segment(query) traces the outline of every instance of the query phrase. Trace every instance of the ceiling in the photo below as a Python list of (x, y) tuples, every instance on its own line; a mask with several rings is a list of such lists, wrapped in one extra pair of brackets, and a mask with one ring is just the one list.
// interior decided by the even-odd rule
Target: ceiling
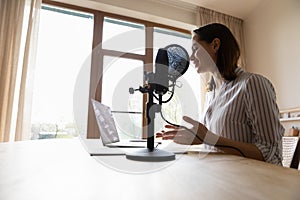
[(175, 2), (183, 4), (184, 3), (196, 6), (200, 6), (203, 7), (223, 13), (236, 17), (243, 19), (244, 19), (260, 4), (269, 0), (159, 0), (157, 1), (164, 2), (170, 2), (174, 3)]

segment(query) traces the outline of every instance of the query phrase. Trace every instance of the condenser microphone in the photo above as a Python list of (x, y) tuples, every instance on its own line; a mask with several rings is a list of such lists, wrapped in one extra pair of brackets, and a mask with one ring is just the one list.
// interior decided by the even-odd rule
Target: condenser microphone
[[(175, 159), (175, 154), (171, 152), (165, 151), (161, 149), (154, 147), (154, 130), (155, 115), (157, 112), (161, 112), (161, 107), (163, 103), (169, 102), (172, 98), (174, 93), (174, 89), (176, 85), (176, 80), (185, 73), (188, 68), (189, 64), (189, 57), (187, 52), (184, 48), (179, 45), (171, 44), (164, 48), (159, 49), (155, 61), (155, 73), (151, 72), (145, 72), (145, 80), (146, 84), (138, 89), (141, 93), (148, 93), (148, 99), (146, 107), (147, 131), (147, 148), (134, 152), (128, 152), (125, 157), (128, 159), (140, 161), (170, 161)], [(169, 87), (172, 87), (171, 96), (166, 100), (162, 100), (162, 96), (169, 90)], [(153, 102), (154, 98), (158, 99), (158, 104)], [(136, 90), (132, 88), (128, 91), (132, 93)], [(158, 94), (158, 98), (155, 94), (154, 93)]]
[(186, 50), (181, 46), (176, 44), (173, 44), (169, 45), (164, 48), (160, 48), (157, 53), (155, 61), (155, 67), (154, 82), (156, 86), (155, 87), (155, 92), (158, 94), (164, 94), (168, 91), (169, 85), (169, 81), (174, 82), (181, 76), (186, 72), (189, 66), (189, 56)]
[(168, 54), (166, 49), (159, 49), (156, 56), (155, 63), (155, 72), (154, 76), (155, 88), (155, 92), (158, 94), (165, 94), (168, 90), (169, 80), (168, 76), (169, 69), (169, 65)]

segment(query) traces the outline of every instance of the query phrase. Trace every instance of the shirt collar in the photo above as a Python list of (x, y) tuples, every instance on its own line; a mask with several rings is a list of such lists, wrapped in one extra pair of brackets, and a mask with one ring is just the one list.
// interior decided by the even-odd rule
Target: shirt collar
[(241, 67), (237, 67), (235, 70), (236, 75), (239, 76), (240, 74), (244, 72), (244, 71)]

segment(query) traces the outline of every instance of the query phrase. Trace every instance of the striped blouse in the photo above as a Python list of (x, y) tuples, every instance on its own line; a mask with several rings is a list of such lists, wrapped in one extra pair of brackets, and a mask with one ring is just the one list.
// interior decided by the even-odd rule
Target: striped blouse
[(218, 94), (211, 102), (207, 109), (204, 119), (204, 123), (210, 131), (221, 136), (238, 141), (255, 144), (261, 152), (266, 162), (281, 165), (282, 157), (282, 138), (284, 131), (284, 129), (279, 120), (279, 111), (276, 102), (276, 98), (275, 91), (270, 81), (260, 75), (244, 72), (242, 68), (237, 68), (236, 71), (237, 77), (235, 80), (226, 82), (222, 85)]

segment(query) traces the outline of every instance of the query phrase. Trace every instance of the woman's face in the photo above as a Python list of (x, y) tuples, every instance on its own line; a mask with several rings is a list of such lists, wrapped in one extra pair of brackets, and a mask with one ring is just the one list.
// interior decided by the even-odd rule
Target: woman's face
[(192, 39), (192, 55), (190, 56), (190, 60), (193, 62), (196, 69), (198, 73), (210, 72), (214, 72), (217, 68), (216, 64), (217, 56), (215, 48), (213, 45), (214, 44), (210, 44), (204, 41), (200, 41), (196, 35), (194, 35)]

